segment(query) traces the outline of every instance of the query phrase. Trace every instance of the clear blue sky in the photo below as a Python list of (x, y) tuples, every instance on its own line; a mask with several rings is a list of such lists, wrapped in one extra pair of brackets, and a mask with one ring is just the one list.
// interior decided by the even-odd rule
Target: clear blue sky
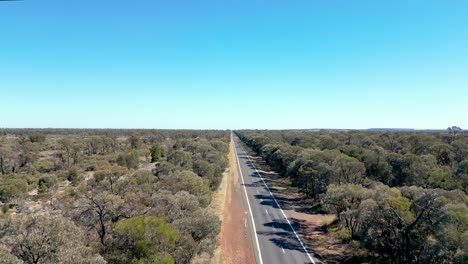
[(25, 0), (14, 2), (0, 2), (0, 127), (95, 127), (128, 128), (356, 128), (386, 127), (445, 128), (454, 124), (468, 129), (468, 1), (395, 0), (389, 1), (287, 0), (244, 0), (230, 1), (210, 0), (134, 1), (82, 0), (78, 1), (48, 0)]

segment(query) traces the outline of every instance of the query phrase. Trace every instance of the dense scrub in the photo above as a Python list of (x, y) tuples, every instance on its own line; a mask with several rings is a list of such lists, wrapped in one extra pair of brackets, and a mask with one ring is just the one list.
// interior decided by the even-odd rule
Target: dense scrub
[(216, 245), (220, 226), (219, 218), (206, 210), (211, 200), (211, 194), (219, 185), (228, 163), (227, 159), (230, 135), (228, 131), (116, 130), (10, 130), (0, 130), (0, 179), (0, 252), (7, 263), (180, 263), (189, 263), (194, 256), (212, 253)]
[(240, 131), (236, 134), (258, 154), (262, 156), (271, 167), (285, 177), (324, 211), (336, 214), (339, 227), (338, 236), (348, 241), (358, 241), (367, 248), (375, 261), (390, 263), (466, 263), (468, 259), (468, 195), (468, 137), (456, 126), (446, 132), (436, 131), (431, 132), (339, 131)]

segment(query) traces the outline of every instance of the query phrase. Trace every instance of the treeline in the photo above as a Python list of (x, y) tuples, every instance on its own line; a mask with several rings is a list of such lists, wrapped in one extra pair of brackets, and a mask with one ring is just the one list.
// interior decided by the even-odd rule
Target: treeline
[(62, 135), (100, 136), (104, 135), (111, 136), (129, 136), (136, 133), (146, 138), (158, 138), (163, 140), (167, 138), (176, 139), (203, 137), (210, 139), (211, 138), (218, 138), (221, 130), (173, 130), (169, 129), (165, 130), (157, 129), (97, 129), (51, 128), (44, 128), (40, 129), (36, 128), (0, 128), (0, 136), (5, 136), (9, 135), (31, 137), (29, 136), (38, 134), (47, 135)]
[[(195, 257), (202, 258), (210, 255), (216, 246), (220, 225), (220, 218), (206, 209), (211, 201), (211, 194), (219, 185), (228, 163), (230, 133), (226, 131), (153, 131), (146, 133), (132, 130), (125, 134), (89, 134), (89, 130), (68, 134), (50, 134), (42, 130), (25, 134), (0, 136), (0, 163), (2, 172), (0, 176), (0, 202), (2, 206), (0, 225), (0, 253), (11, 263), (188, 263)], [(41, 202), (42, 208), (34, 208), (34, 201)]]
[(358, 241), (368, 250), (375, 261), (389, 263), (466, 263), (468, 259), (468, 207), (468, 199), (466, 195), (468, 184), (468, 136), (455, 126), (446, 132), (324, 131), (240, 131), (236, 132), (240, 139), (265, 159), (268, 164), (282, 176), (290, 179), (292, 185), (296, 187), (321, 208), (325, 212), (336, 214), (339, 229), (336, 235), (348, 241)]

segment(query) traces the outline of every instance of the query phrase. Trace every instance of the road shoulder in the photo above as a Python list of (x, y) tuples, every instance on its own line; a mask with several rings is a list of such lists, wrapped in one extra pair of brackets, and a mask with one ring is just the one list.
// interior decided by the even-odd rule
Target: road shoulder
[(241, 263), (249, 264), (251, 263), (255, 263), (255, 258), (249, 233), (247, 222), (247, 216), (244, 208), (242, 194), (240, 187), (240, 178), (234, 150), (234, 143), (232, 140), (230, 144), (229, 163), (230, 163), (229, 170), (225, 176), (225, 191), (223, 208), (222, 213), (222, 223), (220, 235), (220, 243), (211, 262), (212, 263), (234, 264)]

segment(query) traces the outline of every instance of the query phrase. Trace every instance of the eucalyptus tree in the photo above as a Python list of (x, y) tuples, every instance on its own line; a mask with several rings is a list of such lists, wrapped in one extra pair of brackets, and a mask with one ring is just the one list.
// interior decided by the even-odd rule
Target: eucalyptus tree
[[(10, 217), (3, 225), (2, 238), (10, 249), (9, 253), (25, 263), (35, 264), (44, 263), (82, 263), (87, 264), (102, 263), (106, 263), (100, 255), (95, 253), (92, 249), (85, 245), (83, 232), (69, 220), (60, 215), (19, 215)], [(19, 263), (11, 256), (9, 256), (10, 263)], [(4, 259), (2, 255), (2, 264)]]

